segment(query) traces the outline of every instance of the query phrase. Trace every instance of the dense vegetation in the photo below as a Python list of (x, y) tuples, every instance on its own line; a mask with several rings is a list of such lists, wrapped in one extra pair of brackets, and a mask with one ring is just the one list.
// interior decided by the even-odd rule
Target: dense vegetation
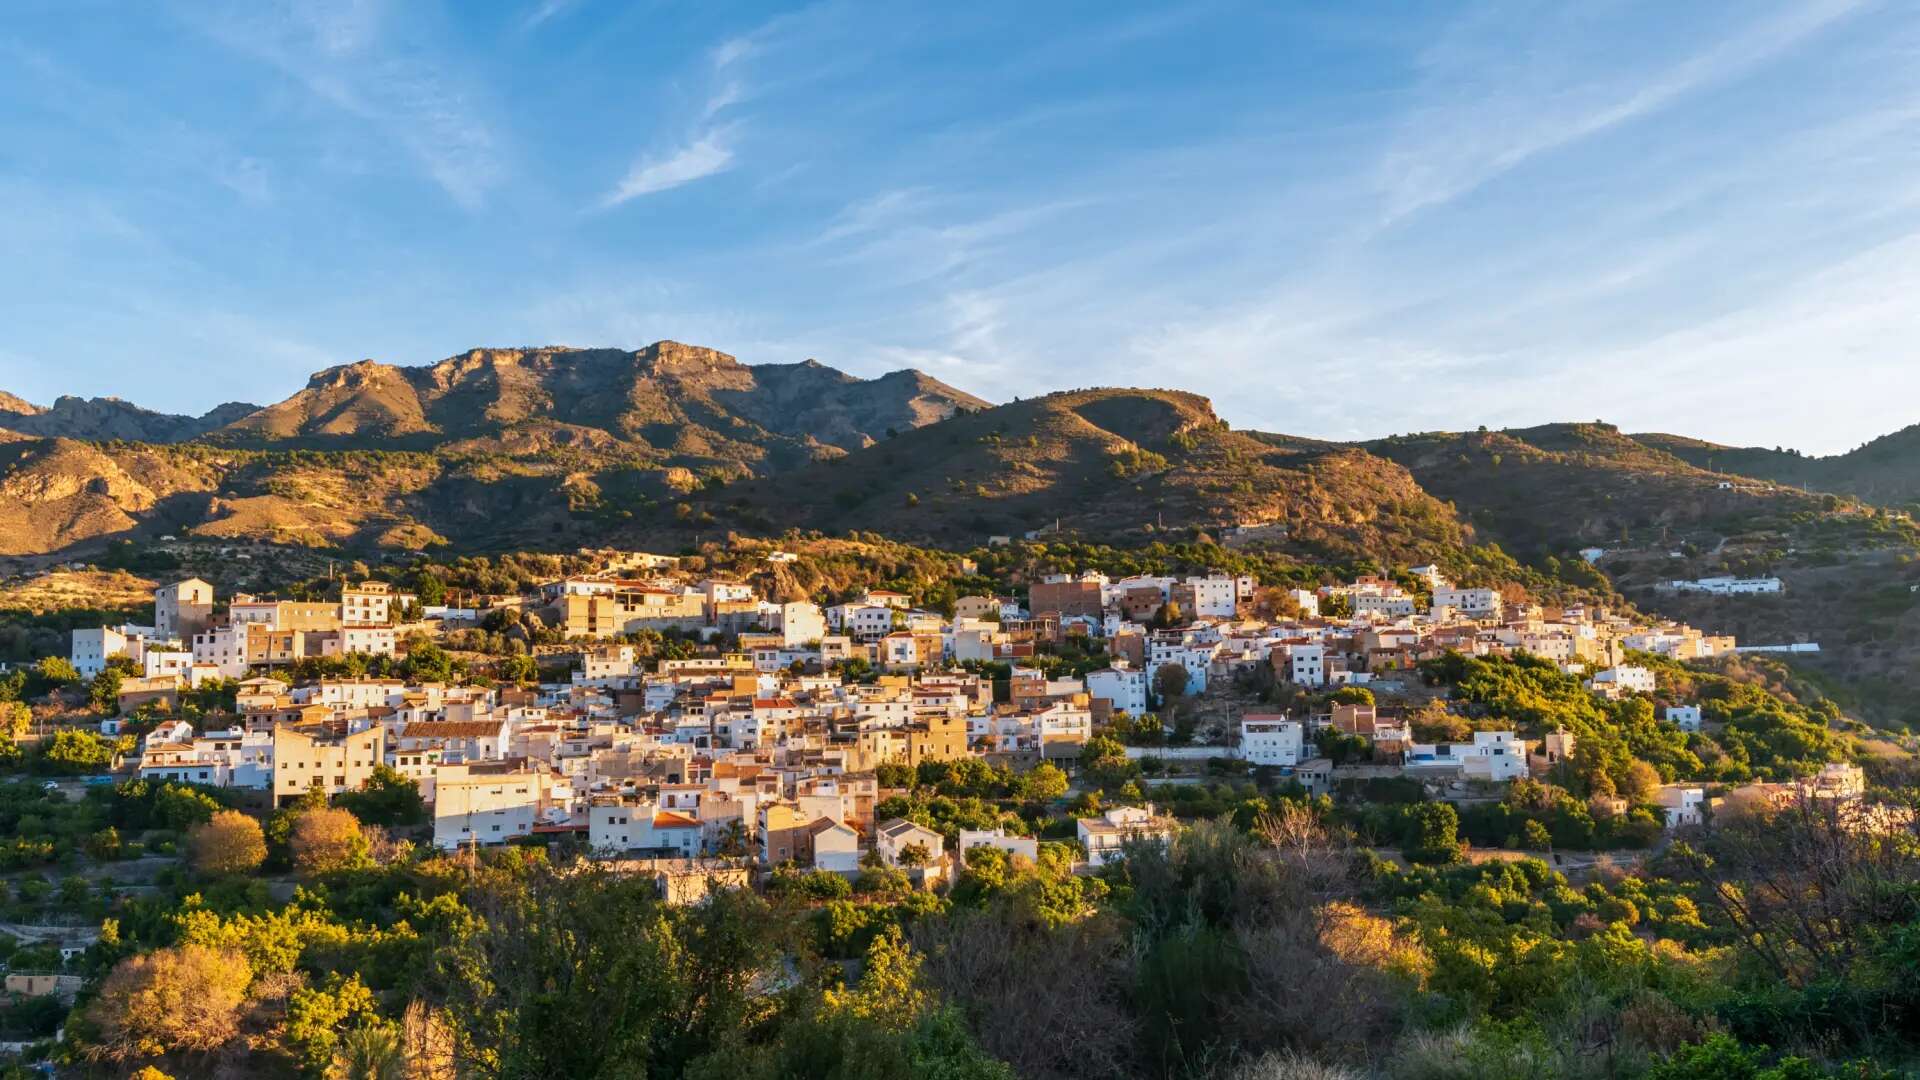
[[(203, 1076), (244, 1062), (247, 1075), (1031, 1077), (1548, 1077), (1751, 1078), (1891, 1076), (1915, 1050), (1903, 1041), (1919, 1017), (1920, 853), (1910, 836), (1867, 836), (1814, 809), (1789, 809), (1727, 822), (1639, 873), (1596, 873), (1582, 886), (1538, 860), (1457, 864), (1439, 820), (1432, 864), (1391, 862), (1359, 846), (1325, 804), (1277, 797), (1259, 814), (1198, 821), (1170, 846), (1142, 845), (1099, 876), (1074, 876), (1054, 842), (1033, 863), (977, 848), (949, 891), (915, 892), (899, 872), (873, 866), (856, 878), (779, 874), (765, 897), (726, 891), (695, 907), (663, 907), (648, 881), (522, 847), (450, 857), (362, 833), (349, 814), (311, 802), (282, 812), (249, 839), (207, 792), (128, 785), (63, 805), (26, 786), (0, 789), (0, 807), (19, 830), (59, 835), (63, 853), (45, 864), (130, 857), (126, 836), (142, 836), (148, 852), (190, 843), (195, 857), (148, 894), (117, 893), (77, 877), (14, 876), (12, 905), (80, 905), (107, 928), (75, 968), (90, 977), (60, 1051), (77, 1064)], [(1039, 795), (1000, 775), (903, 777), (918, 788)], [(62, 1016), (15, 1006), (0, 1022), (45, 1037)], [(293, 898), (277, 901), (258, 874), (292, 874)], [(59, 964), (16, 949), (14, 968)], [(1813, 925), (1795, 915), (1810, 897), (1825, 915)]]
[(1688, 734), (1657, 718), (1653, 701), (1637, 696), (1609, 702), (1587, 691), (1578, 677), (1564, 673), (1550, 661), (1523, 655), (1507, 658), (1453, 655), (1421, 665), (1424, 678), (1448, 686), (1469, 717), (1490, 719), (1536, 737), (1561, 727), (1576, 735), (1575, 752), (1561, 773), (1578, 794), (1611, 794), (1637, 786), (1632, 774), (1635, 761), (1652, 766), (1661, 780), (1690, 779), (1730, 782), (1785, 779), (1817, 771), (1824, 763), (1840, 759), (1845, 748), (1830, 725), (1840, 712), (1829, 700), (1810, 706), (1785, 699), (1757, 684), (1719, 676), (1645, 654), (1634, 654), (1633, 662), (1656, 668), (1662, 690), (1675, 703), (1700, 703), (1709, 728)]

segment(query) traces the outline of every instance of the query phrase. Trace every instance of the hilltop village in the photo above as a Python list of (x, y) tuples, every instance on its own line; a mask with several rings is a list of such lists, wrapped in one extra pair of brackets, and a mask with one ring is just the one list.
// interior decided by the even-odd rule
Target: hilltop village
[[(1511, 1020), (1551, 1018), (1594, 970), (1613, 981), (1606, 1008), (1630, 1010), (1643, 980), (1740, 971), (1750, 885), (1787, 842), (1794, 860), (1884, 860), (1916, 826), (1899, 786), (1907, 748), (1845, 716), (1770, 652), (1536, 575), (1489, 553), (1441, 565), (1310, 566), (1203, 545), (1130, 550), (1029, 538), (962, 554), (797, 534), (663, 555), (614, 548), (261, 575), (259, 548), (154, 580), (70, 566), (71, 584), (114, 589), (120, 619), (75, 618), (0, 677), (1, 1030), (23, 1059), (97, 1071), (333, 1077), (590, 1074), (624, 1054), (680, 1053), (671, 1074), (820, 1075), (819, 1061), (882, 1053), (866, 1076), (1243, 1075), (1180, 1058), (1196, 1036), (1163, 1026), (1174, 1009), (1204, 1008), (1210, 1027), (1277, 1015), (1280, 1025), (1205, 1036), (1247, 1067), (1302, 1048), (1395, 1077), (1432, 1076), (1430, 1056), (1544, 1054), (1497, 1041)], [(1690, 1003), (1677, 1043), (1622, 1029), (1607, 1045), (1639, 1062), (1716, 1049), (1732, 998)], [(567, 1016), (637, 1009), (604, 1030), (527, 1028), (523, 1001), (559, 994)], [(1353, 1021), (1331, 1028), (1297, 1008), (1317, 979), (1348, 988)], [(1145, 999), (1156, 970), (1210, 939), (1173, 999)], [(1558, 1033), (1540, 1044), (1585, 1062), (1589, 1043)], [(1726, 603), (1765, 602), (1759, 585), (1727, 591)], [(208, 579), (230, 572), (256, 591), (225, 592)], [(680, 1046), (688, 1015), (715, 1028)], [(357, 1062), (431, 1062), (397, 1074)]]
[[(675, 558), (625, 552), (598, 571), (551, 580), (525, 595), (471, 596), (460, 607), (430, 605), (384, 581), (346, 582), (324, 602), (217, 595), (204, 579), (179, 580), (155, 590), (153, 623), (73, 630), (70, 663), (80, 679), (114, 679), (113, 709), (100, 734), (138, 738), (112, 760), (127, 776), (224, 788), (260, 810), (400, 779), (415, 785), (430, 814), (431, 842), (442, 849), (564, 840), (611, 859), (680, 861), (676, 874), (800, 868), (853, 876), (873, 857), (929, 883), (950, 877), (970, 848), (985, 845), (1033, 855), (1035, 840), (997, 827), (940, 830), (897, 813), (902, 775), (974, 761), (1060, 793), (1113, 758), (1171, 780), (1193, 772), (1249, 777), (1323, 796), (1353, 779), (1413, 778), (1435, 795), (1488, 791), (1525, 778), (1549, 779), (1578, 749), (1575, 732), (1479, 725), (1451, 740), (1422, 737), (1417, 710), (1376, 703), (1418, 692), (1420, 665), (1450, 657), (1532, 657), (1579, 681), (1599, 699), (1647, 698), (1676, 735), (1703, 731), (1701, 705), (1666, 694), (1637, 653), (1680, 662), (1735, 654), (1733, 639), (1580, 606), (1550, 609), (1492, 588), (1458, 588), (1433, 565), (1407, 569), (1422, 595), (1380, 576), (1260, 597), (1253, 577), (1052, 574), (1016, 596), (963, 596), (946, 612), (916, 608), (908, 594), (874, 589), (840, 603), (770, 602), (742, 583), (678, 572)], [(565, 680), (474, 683), (300, 672), (433, 650), (447, 632), (507, 620), (548, 627), (560, 643), (540, 646), (533, 670), (565, 673)], [(1145, 800), (1100, 807), (1059, 825), (1080, 864), (1097, 868), (1129, 839), (1169, 835), (1177, 822)], [(1700, 823), (1707, 808), (1701, 777), (1674, 774), (1635, 796), (1668, 827)], [(227, 686), (232, 704), (187, 720), (176, 715), (183, 694)], [(1823, 789), (1860, 794), (1859, 769), (1835, 763), (1817, 777)], [(1230, 690), (1250, 686), (1286, 693), (1281, 708)], [(1610, 794), (1596, 808), (1625, 819), (1631, 800)], [(1061, 656), (1100, 659), (1062, 671)], [(640, 642), (672, 639), (671, 656)]]

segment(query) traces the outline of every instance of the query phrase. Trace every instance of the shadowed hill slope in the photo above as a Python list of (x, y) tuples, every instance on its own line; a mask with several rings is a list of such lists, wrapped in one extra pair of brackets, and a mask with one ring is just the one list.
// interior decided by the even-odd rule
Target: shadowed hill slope
[(1366, 553), (1388, 558), (1461, 545), (1465, 537), (1447, 509), (1427, 495), (1404, 469), (1358, 448), (1296, 442), (1227, 430), (1204, 397), (1159, 390), (1089, 390), (1053, 394), (950, 419), (798, 472), (710, 490), (689, 502), (689, 509), (717, 521), (840, 530), (850, 527), (942, 543), (970, 545), (997, 534), (1016, 534), (1055, 526), (1103, 538), (1147, 537), (1169, 529), (1217, 529), (1243, 523), (1275, 525), (1291, 548), (1343, 557)]
[(1699, 466), (1818, 491), (1849, 495), (1884, 505), (1900, 505), (1920, 502), (1920, 424), (1875, 439), (1846, 454), (1814, 458), (1794, 451), (1756, 447), (1731, 447), (1675, 435), (1651, 433), (1632, 436), (1635, 440)]

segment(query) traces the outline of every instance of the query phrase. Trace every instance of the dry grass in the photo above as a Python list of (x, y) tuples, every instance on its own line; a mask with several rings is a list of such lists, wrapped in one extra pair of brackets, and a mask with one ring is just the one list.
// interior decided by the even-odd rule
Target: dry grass
[(57, 571), (40, 576), (7, 583), (0, 587), (0, 610), (43, 612), (76, 608), (120, 609), (135, 608), (150, 604), (158, 582), (122, 571)]

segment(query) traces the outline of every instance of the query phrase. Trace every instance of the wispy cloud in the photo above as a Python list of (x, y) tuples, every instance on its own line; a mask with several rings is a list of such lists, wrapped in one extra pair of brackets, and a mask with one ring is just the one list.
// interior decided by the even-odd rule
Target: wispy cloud
[(725, 171), (733, 162), (733, 153), (722, 141), (721, 132), (712, 132), (660, 159), (642, 159), (629, 172), (601, 202), (602, 208), (612, 208), (636, 198), (671, 189)]
[(361, 0), (336, 6), (295, 5), (283, 8), (249, 3), (210, 10), (183, 9), (188, 21), (228, 48), (279, 70), (321, 100), (363, 122), (400, 147), (462, 208), (477, 210), (503, 178), (497, 136), (475, 109), (474, 95), (441, 72), (428, 49), (415, 41), (387, 42), (398, 15), (380, 0)]
[(731, 139), (736, 127), (718, 122), (722, 113), (747, 98), (746, 86), (738, 71), (742, 61), (754, 51), (748, 38), (732, 38), (709, 52), (709, 78), (712, 85), (693, 119), (694, 133), (683, 143), (666, 152), (654, 151), (639, 158), (624, 176), (597, 204), (599, 209), (611, 209), (632, 200), (671, 189), (727, 171), (736, 161)]
[[(1425, 98), (1408, 116), (1400, 136), (1388, 150), (1379, 169), (1382, 226), (1461, 197), (1538, 156), (1581, 141), (1661, 109), (1687, 95), (1740, 76), (1862, 7), (1865, 0), (1798, 2), (1658, 71), (1594, 77), (1564, 53), (1592, 29), (1576, 18), (1555, 31), (1562, 39), (1537, 41), (1520, 48), (1508, 34), (1474, 33), (1470, 40), (1498, 43), (1493, 49), (1452, 40), (1435, 47), (1425, 58)], [(1485, 7), (1468, 21), (1480, 32), (1490, 17)]]
[(531, 30), (561, 15), (574, 6), (578, 0), (542, 0), (528, 12), (522, 23), (522, 29)]

